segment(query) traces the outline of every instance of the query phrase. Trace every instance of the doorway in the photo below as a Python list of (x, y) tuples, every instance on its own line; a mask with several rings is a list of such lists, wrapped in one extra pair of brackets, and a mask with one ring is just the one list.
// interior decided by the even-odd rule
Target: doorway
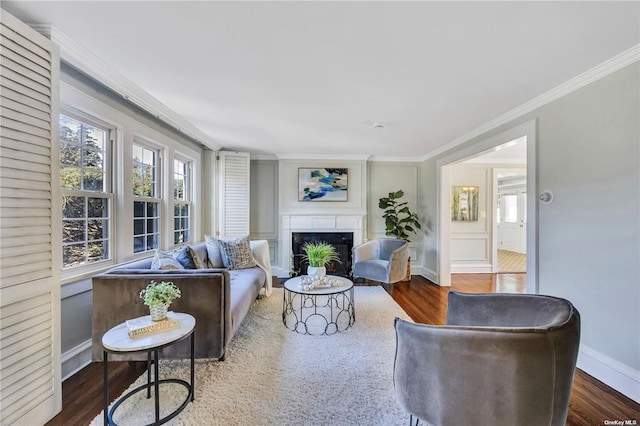
[[(525, 242), (527, 281), (527, 293), (538, 293), (537, 260), (537, 218), (536, 134), (536, 121), (532, 120), (444, 156), (436, 161), (437, 173), (437, 197), (439, 206), (437, 214), (436, 250), (438, 267), (437, 274), (438, 284), (442, 286), (451, 286), (451, 230), (452, 226), (451, 215), (451, 187), (452, 178), (451, 173), (453, 165), (491, 151), (495, 151), (497, 147), (522, 138), (526, 139), (526, 189), (522, 194), (522, 199), (526, 206), (526, 219), (527, 223), (523, 230), (526, 235)], [(497, 232), (493, 232), (494, 236), (492, 254), (495, 252), (495, 258), (497, 263)], [(489, 197), (492, 205), (497, 204), (495, 192)]]
[(493, 170), (494, 180), (494, 190), (496, 202), (494, 216), (494, 243), (495, 249), (493, 259), (493, 272), (502, 273), (526, 273), (527, 233), (527, 209), (526, 168), (516, 169), (507, 169), (497, 168)]

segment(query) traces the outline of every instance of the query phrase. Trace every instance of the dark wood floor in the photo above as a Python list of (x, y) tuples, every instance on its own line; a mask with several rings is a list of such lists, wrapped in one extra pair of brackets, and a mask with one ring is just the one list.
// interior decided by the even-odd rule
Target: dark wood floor
[[(453, 276), (451, 289), (440, 287), (420, 277), (414, 276), (411, 281), (382, 286), (415, 322), (432, 324), (444, 324), (447, 306), (447, 295), (450, 290), (469, 292), (525, 292), (525, 274), (465, 274)], [(567, 425), (576, 426), (590, 426), (603, 425), (605, 420), (635, 420), (640, 423), (640, 405), (581, 371), (577, 370), (572, 391)], [(102, 410), (102, 363), (93, 363), (63, 383), (63, 411), (47, 424), (53, 426), (86, 425)], [(109, 364), (110, 382), (110, 399), (114, 401), (144, 370), (145, 363), (114, 362)], [(378, 285), (364, 282), (359, 285)]]

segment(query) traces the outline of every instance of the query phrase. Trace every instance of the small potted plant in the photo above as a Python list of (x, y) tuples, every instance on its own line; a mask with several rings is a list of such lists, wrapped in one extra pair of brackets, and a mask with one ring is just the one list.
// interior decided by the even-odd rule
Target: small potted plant
[(181, 297), (181, 290), (171, 282), (167, 282), (163, 281), (159, 282), (152, 281), (146, 287), (140, 291), (139, 296), (143, 300), (145, 305), (149, 307), (152, 321), (159, 321), (163, 320), (167, 317), (167, 313), (169, 306), (173, 300)]
[(308, 262), (307, 275), (318, 278), (323, 278), (326, 274), (326, 265), (331, 262), (334, 261), (340, 262), (340, 258), (334, 246), (325, 242), (307, 242), (303, 247), (305, 254), (301, 257)]

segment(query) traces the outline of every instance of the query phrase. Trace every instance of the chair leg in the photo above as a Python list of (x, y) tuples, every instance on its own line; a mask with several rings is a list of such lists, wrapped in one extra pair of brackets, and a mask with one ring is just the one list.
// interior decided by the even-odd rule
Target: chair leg
[[(412, 426), (414, 426), (413, 419), (413, 415), (410, 414), (410, 421), (409, 425)], [(419, 418), (416, 417), (415, 424), (415, 426), (418, 426), (419, 424)]]

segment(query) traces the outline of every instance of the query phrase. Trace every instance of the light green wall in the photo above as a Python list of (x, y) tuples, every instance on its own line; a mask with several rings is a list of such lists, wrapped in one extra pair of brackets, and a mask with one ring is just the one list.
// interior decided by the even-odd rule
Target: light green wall
[[(640, 301), (640, 66), (637, 62), (456, 148), (458, 150), (527, 121), (538, 120), (538, 190), (551, 190), (556, 198), (550, 205), (540, 204), (538, 209), (539, 267), (539, 292), (567, 298), (573, 302), (582, 315), (582, 344), (635, 370), (640, 370), (640, 322), (637, 314)], [(436, 218), (436, 159), (450, 154), (453, 150), (422, 163), (422, 195), (425, 206), (424, 215)], [(435, 233), (428, 236), (425, 245), (424, 267), (436, 270)]]
[[(368, 235), (368, 239), (385, 238), (385, 224), (382, 216), (383, 210), (379, 208), (378, 201), (381, 197), (385, 197), (391, 192), (403, 190), (405, 194), (401, 201), (406, 201), (411, 210), (417, 213), (419, 200), (419, 180), (420, 167), (419, 163), (399, 163), (371, 162), (368, 164), (369, 186), (369, 191), (367, 199)], [(412, 238), (412, 242), (422, 238), (422, 232)]]

